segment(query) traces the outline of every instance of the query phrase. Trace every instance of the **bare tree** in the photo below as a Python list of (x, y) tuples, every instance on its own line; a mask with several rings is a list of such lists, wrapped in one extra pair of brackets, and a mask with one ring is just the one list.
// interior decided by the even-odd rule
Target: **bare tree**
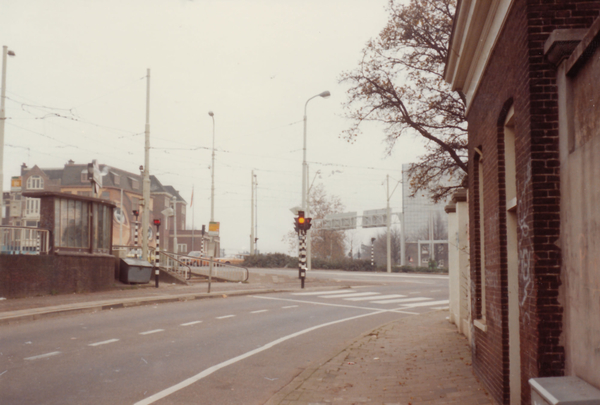
[(443, 77), (456, 0), (411, 0), (407, 6), (397, 0), (390, 0), (388, 7), (389, 15), (387, 24), (377, 37), (367, 43), (357, 68), (341, 75), (340, 82), (350, 86), (346, 103), (346, 117), (351, 119), (353, 125), (341, 135), (351, 143), (361, 133), (360, 127), (363, 122), (373, 121), (384, 125), (388, 147), (386, 152), (390, 153), (397, 139), (404, 134), (416, 134), (426, 139), (426, 152), (409, 170), (410, 183), (413, 194), (420, 190), (427, 190), (436, 202), (446, 197), (456, 188), (464, 184), (467, 171), (467, 128), (465, 116), (465, 96), (451, 90)]

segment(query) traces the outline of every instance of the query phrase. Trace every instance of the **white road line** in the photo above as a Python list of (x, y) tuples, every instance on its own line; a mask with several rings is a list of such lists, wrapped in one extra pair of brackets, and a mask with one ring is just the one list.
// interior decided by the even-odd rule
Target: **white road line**
[[(381, 295), (376, 297), (379, 301), (379, 299), (383, 299), (400, 298), (406, 297), (405, 295), (395, 294), (392, 294), (388, 295)], [(345, 298), (344, 300), (349, 301), (366, 301), (374, 299), (375, 297), (368, 296), (370, 297), (349, 298)]]
[(113, 343), (119, 341), (119, 339), (112, 339), (104, 341), (88, 344), (88, 346), (92, 346), (93, 347), (102, 345), (107, 344)]
[(423, 302), (421, 303), (407, 304), (403, 307), (407, 308), (418, 307), (422, 306), (426, 306), (439, 305), (448, 304), (449, 302), (449, 300), (439, 300), (441, 301)]
[(429, 291), (433, 293), (434, 292), (440, 292), (443, 290), (433, 290)]
[(280, 298), (275, 297), (257, 296), (250, 296), (253, 298), (272, 300), (276, 300), (292, 302), (297, 302), (305, 304), (328, 306), (338, 307), (359, 309), (371, 311), (386, 311), (390, 312), (403, 313), (413, 315), (418, 314), (413, 312), (403, 312), (401, 308), (386, 310), (379, 308), (374, 308), (358, 306), (339, 304), (328, 303), (307, 301), (290, 299)]
[(216, 319), (224, 319), (228, 318), (235, 317), (235, 315), (228, 315), (224, 316), (216, 317)]
[(422, 292), (409, 292), (409, 294), (419, 294)]
[(446, 310), (450, 308), (447, 306), (445, 307), (434, 307), (431, 309), (438, 310)]
[(202, 321), (191, 321), (193, 322), (189, 322), (181, 324), (179, 325), (181, 326), (189, 326), (197, 324), (202, 323)]
[(319, 295), (338, 294), (344, 294), (350, 292), (348, 291), (350, 290), (347, 289), (343, 290), (324, 291), (314, 292), (310, 292), (292, 293), (292, 295), (306, 296), (313, 295)]
[(48, 357), (60, 354), (62, 352), (58, 351), (54, 351), (56, 352), (52, 352), (40, 355), (30, 357), (23, 359), (26, 360), (34, 360)]
[(141, 335), (146, 335), (155, 333), (162, 332), (165, 330), (163, 329), (155, 329), (157, 330), (152, 330), (144, 332), (138, 333)]
[(376, 315), (388, 311), (378, 310), (377, 311), (334, 321), (311, 327), (275, 340), (258, 348), (213, 366), (171, 387), (157, 393), (134, 404), (135, 405), (148, 405), (153, 403), (195, 383), (200, 380), (225, 367), (238, 362), (259, 353), (269, 349), (279, 344), (296, 337), (324, 327), (368, 316)]
[(396, 299), (377, 301), (370, 301), (370, 303), (379, 304), (403, 303), (410, 302), (414, 302), (432, 300), (432, 298), (421, 297), (418, 297), (414, 298)]
[(265, 309), (263, 310), (259, 310), (250, 312), (254, 314), (255, 313), (260, 313), (269, 311)]
[(356, 293), (351, 293), (340, 295), (328, 295), (318, 296), (318, 298), (347, 298), (363, 296), (372, 295), (370, 296), (376, 295), (380, 295), (380, 293), (374, 292), (354, 292)]
[(297, 305), (292, 305), (290, 306), (286, 306), (282, 307), (282, 309), (295, 308), (299, 306)]

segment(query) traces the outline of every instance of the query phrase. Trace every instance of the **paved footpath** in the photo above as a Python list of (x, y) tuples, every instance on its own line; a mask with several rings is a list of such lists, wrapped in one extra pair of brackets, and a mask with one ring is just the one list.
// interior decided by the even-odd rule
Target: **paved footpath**
[(368, 404), (405, 405), (456, 404), (469, 405), (494, 403), (481, 384), (473, 374), (471, 364), (471, 350), (466, 338), (458, 333), (456, 327), (447, 320), (448, 311), (435, 311), (389, 323), (362, 336), (324, 362), (306, 370), (265, 404), (276, 405)]

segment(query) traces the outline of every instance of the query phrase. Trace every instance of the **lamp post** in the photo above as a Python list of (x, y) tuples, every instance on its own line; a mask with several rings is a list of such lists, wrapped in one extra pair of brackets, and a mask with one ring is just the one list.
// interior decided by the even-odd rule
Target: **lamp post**
[[(308, 174), (308, 170), (306, 158), (307, 132), (307, 106), (309, 101), (317, 97), (327, 98), (331, 95), (329, 91), (323, 91), (323, 92), (314, 96), (310, 98), (306, 101), (304, 109), (303, 126), (303, 155), (302, 178), (302, 210), (306, 212), (308, 205), (308, 192), (307, 188)], [(307, 233), (307, 254), (308, 258), (307, 265), (307, 269), (311, 271), (311, 233), (310, 229)]]
[(8, 46), (3, 46), (2, 67), (1, 92), (0, 101), (0, 226), (4, 215), (3, 180), (3, 165), (4, 143), (5, 113), (5, 104), (6, 82), (7, 60), (7, 56), (15, 56), (15, 52), (8, 50)]
[(212, 152), (211, 175), (211, 213), (210, 222), (214, 222), (214, 170), (215, 162), (214, 164), (215, 158), (215, 125), (214, 114), (211, 110), (207, 113), (211, 116), (213, 123), (213, 127), (212, 148)]
[(145, 140), (145, 162), (143, 168), (143, 175), (142, 198), (143, 203), (142, 220), (142, 256), (143, 260), (148, 260), (148, 243), (149, 235), (150, 213), (150, 179), (149, 164), (150, 142), (150, 125), (149, 121), (150, 105), (150, 69), (147, 69), (147, 86), (146, 109)]

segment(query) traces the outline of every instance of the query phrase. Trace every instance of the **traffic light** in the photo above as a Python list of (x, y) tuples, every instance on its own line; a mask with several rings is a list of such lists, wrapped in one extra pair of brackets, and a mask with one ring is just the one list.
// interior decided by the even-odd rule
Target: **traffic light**
[(304, 229), (305, 224), (304, 211), (298, 211), (298, 215), (295, 219), (294, 222), (294, 228), (297, 233)]
[(305, 219), (304, 230), (308, 231), (311, 227), (311, 222), (312, 218), (303, 218)]

